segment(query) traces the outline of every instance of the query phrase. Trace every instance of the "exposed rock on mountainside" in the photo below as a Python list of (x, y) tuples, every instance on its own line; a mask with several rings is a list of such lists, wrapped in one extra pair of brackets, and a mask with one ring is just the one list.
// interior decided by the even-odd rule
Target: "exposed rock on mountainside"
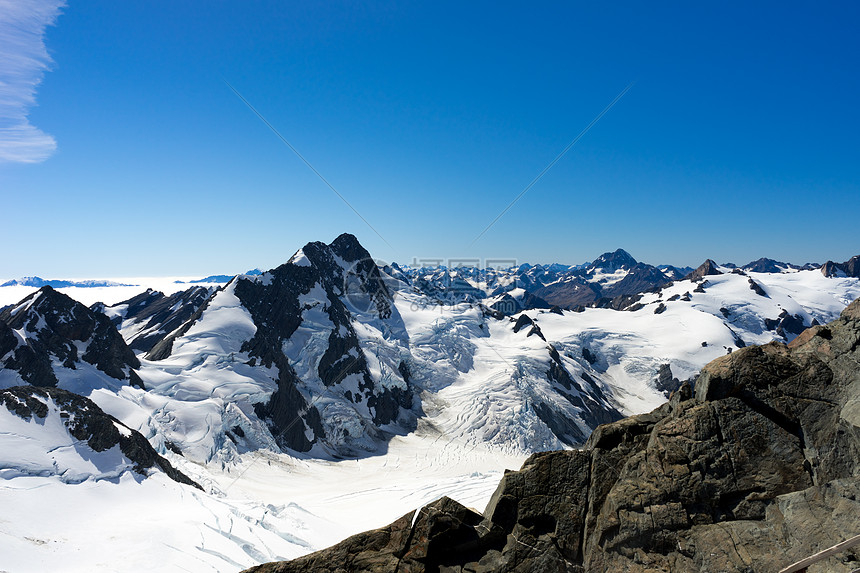
[[(807, 329), (788, 346), (778, 343), (742, 349), (708, 364), (696, 381), (695, 392), (685, 383), (666, 404), (655, 411), (598, 427), (583, 450), (538, 453), (528, 459), (521, 470), (506, 474), (482, 516), (445, 498), (404, 517), (385, 528), (355, 536), (331, 548), (293, 561), (261, 565), (248, 571), (265, 572), (316, 571), (692, 571), (775, 572), (794, 561), (860, 533), (860, 358), (860, 299), (847, 307), (836, 322)], [(855, 571), (860, 556), (855, 548), (810, 567), (809, 571)]]
[(550, 309), (551, 305), (539, 297), (527, 291), (519, 289), (519, 296), (513, 296), (508, 293), (503, 294), (494, 302), (490, 306), (491, 309), (505, 316), (513, 315), (528, 309)]
[(689, 280), (696, 281), (710, 275), (719, 275), (723, 273), (717, 269), (718, 265), (712, 259), (708, 259), (692, 272), (684, 277), (684, 280)]
[[(190, 343), (179, 353), (211, 355), (221, 353), (228, 340), (232, 350), (220, 359), (228, 369), (236, 368), (267, 385), (272, 381), (276, 386), (266, 399), (253, 401), (253, 412), (269, 426), (272, 435), (280, 447), (305, 452), (318, 443), (339, 457), (373, 449), (393, 433), (413, 430), (418, 411), (403, 358), (376, 343), (372, 350), (359, 342), (359, 329), (381, 331), (394, 345), (405, 329), (377, 265), (353, 235), (343, 234), (329, 245), (319, 242), (308, 243), (285, 264), (263, 274), (239, 275), (201, 304), (182, 326), (153, 346), (146, 358), (156, 361), (170, 360), (176, 348)], [(195, 346), (195, 340), (201, 338), (214, 346)]]
[(131, 349), (148, 352), (160, 341), (183, 324), (202, 306), (214, 289), (198, 286), (166, 296), (161, 292), (150, 289), (125, 301), (109, 306), (97, 302), (89, 308), (107, 315), (118, 329), (121, 327), (125, 339)]
[(24, 382), (38, 386), (56, 386), (58, 382), (53, 363), (73, 371), (80, 366), (82, 361), (91, 364), (110, 377), (143, 388), (143, 383), (133, 369), (140, 368), (140, 363), (107, 317), (90, 309), (47, 285), (25, 298), (18, 304), (5, 308), (0, 315), (0, 366), (17, 372)]
[(832, 261), (827, 261), (821, 268), (822, 273), (828, 277), (842, 276), (855, 277), (860, 277), (860, 254), (843, 263), (835, 263)]
[(746, 271), (762, 273), (780, 273), (786, 270), (799, 270), (805, 267), (782, 262), (767, 258), (761, 258), (759, 259), (748, 263), (741, 268)]
[(630, 269), (639, 263), (626, 251), (620, 248), (613, 252), (608, 252), (603, 254), (593, 261), (586, 269), (587, 273), (602, 272), (611, 273), (623, 269)]
[[(26, 421), (35, 422), (44, 426), (48, 416), (57, 416), (72, 438), (81, 444), (65, 444), (57, 449), (72, 448), (83, 458), (91, 458), (94, 453), (105, 452), (117, 446), (131, 465), (130, 469), (144, 476), (152, 469), (159, 469), (175, 481), (202, 489), (198, 484), (176, 469), (165, 459), (157, 454), (145, 437), (138, 432), (129, 428), (113, 417), (105, 413), (89, 399), (58, 388), (40, 388), (32, 386), (18, 386), (0, 391), (0, 403), (10, 412)], [(61, 478), (72, 472), (54, 462), (51, 470), (40, 468), (20, 468), (18, 471), (62, 471)], [(103, 472), (121, 472), (124, 468), (115, 466), (98, 468)], [(114, 463), (122, 463), (121, 457), (108, 458)]]
[[(284, 345), (302, 324), (304, 311), (310, 307), (304, 305), (301, 296), (316, 288), (323, 290), (327, 301), (322, 310), (332, 325), (328, 338), (328, 347), (317, 365), (317, 374), (325, 387), (342, 386), (342, 394), (366, 413), (376, 428), (400, 420), (409, 424), (406, 412), (413, 407), (413, 394), (406, 378), (401, 384), (375, 385), (351, 319), (349, 305), (357, 311), (369, 312), (381, 320), (389, 319), (393, 312), (392, 297), (382, 280), (378, 269), (368, 253), (352, 235), (342, 234), (328, 246), (323, 243), (308, 243), (300, 253), (311, 263), (306, 266), (288, 263), (264, 275), (264, 280), (238, 280), (236, 294), (258, 326), (257, 334), (242, 348), (267, 365), (275, 364), (281, 373), (278, 388), (267, 405), (258, 407), (258, 415), (270, 419), (277, 436), (285, 437), (284, 444), (295, 449), (303, 450), (297, 425), (292, 421), (302, 414), (300, 410), (311, 411), (297, 392), (295, 374), (283, 350)], [(317, 415), (307, 418), (317, 437), (325, 437), (323, 428)]]

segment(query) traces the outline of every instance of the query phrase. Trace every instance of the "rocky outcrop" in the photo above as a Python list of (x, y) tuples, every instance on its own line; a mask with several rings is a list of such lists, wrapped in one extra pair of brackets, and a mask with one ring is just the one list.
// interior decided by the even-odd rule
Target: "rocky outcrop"
[(161, 292), (150, 289), (125, 301), (109, 306), (99, 303), (92, 305), (90, 309), (107, 315), (118, 329), (125, 323), (123, 330), (126, 334), (126, 341), (131, 349), (147, 352), (168, 335), (186, 323), (211, 295), (215, 288), (197, 286), (166, 296)]
[(683, 280), (697, 281), (707, 276), (724, 274), (718, 270), (718, 265), (712, 259), (708, 259), (689, 274), (685, 276)]
[[(45, 286), (24, 298), (21, 302), (6, 308), (0, 313), (0, 322), (9, 328), (0, 330), (0, 354), (0, 367), (16, 370), (24, 382), (43, 387), (57, 386), (58, 381), (54, 368), (54, 362), (74, 371), (83, 362), (89, 363), (112, 378), (143, 388), (143, 383), (134, 370), (140, 367), (140, 362), (106, 316), (92, 310), (49, 286)], [(16, 342), (11, 344), (10, 334)]]
[(788, 269), (795, 270), (800, 270), (802, 267), (788, 263), (786, 263), (767, 258), (761, 258), (759, 259), (748, 263), (741, 268), (746, 271), (761, 273), (780, 273)]
[(550, 309), (551, 305), (539, 297), (525, 290), (522, 295), (516, 298), (507, 293), (500, 296), (497, 301), (490, 305), (490, 309), (504, 316), (509, 316), (514, 315), (524, 310), (539, 309)]
[(803, 319), (799, 314), (791, 315), (784, 308), (776, 319), (764, 318), (765, 327), (769, 330), (773, 330), (781, 337), (787, 340), (793, 338), (804, 331), (806, 327)]
[(153, 469), (159, 469), (175, 481), (202, 489), (198, 484), (176, 469), (165, 459), (158, 454), (142, 434), (125, 426), (122, 422), (104, 412), (88, 398), (57, 388), (41, 388), (33, 386), (18, 386), (0, 391), (0, 406), (4, 406), (8, 411), (25, 420), (33, 420), (43, 425), (46, 417), (52, 414), (58, 415), (71, 436), (83, 443), (94, 452), (103, 452), (118, 446), (123, 455), (134, 464), (133, 471), (145, 476)]
[(849, 277), (860, 277), (860, 254), (843, 263), (836, 263), (832, 261), (828, 261), (821, 266), (820, 269), (823, 274), (828, 277), (846, 276)]
[[(778, 343), (738, 350), (707, 365), (692, 388), (684, 383), (665, 405), (652, 412), (598, 427), (581, 450), (538, 453), (528, 459), (521, 470), (505, 474), (483, 515), (444, 498), (382, 529), (352, 537), (334, 547), (291, 562), (265, 564), (248, 571), (262, 572), (322, 571), (475, 572), (502, 571), (680, 571), (775, 572), (793, 562), (860, 533), (860, 346), (860, 301), (853, 302), (834, 323), (807, 329), (788, 346)], [(810, 567), (809, 572), (853, 572), (860, 557), (854, 548)]]

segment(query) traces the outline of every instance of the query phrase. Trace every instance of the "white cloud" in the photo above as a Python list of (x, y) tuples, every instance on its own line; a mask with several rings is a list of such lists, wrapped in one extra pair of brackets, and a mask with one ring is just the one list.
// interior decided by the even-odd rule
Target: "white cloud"
[(30, 163), (42, 161), (48, 158), (57, 147), (54, 138), (31, 124), (28, 118), (29, 109), (36, 104), (36, 90), (52, 61), (44, 44), (45, 29), (55, 22), (65, 4), (65, 0), (0, 0), (0, 161)]

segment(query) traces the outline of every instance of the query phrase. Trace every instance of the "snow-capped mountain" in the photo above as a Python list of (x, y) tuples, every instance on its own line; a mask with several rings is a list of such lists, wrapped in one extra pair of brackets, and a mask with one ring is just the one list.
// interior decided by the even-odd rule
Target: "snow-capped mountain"
[(103, 303), (96, 303), (91, 306), (92, 310), (106, 315), (121, 333), (132, 350), (148, 352), (158, 342), (189, 320), (208, 299), (215, 288), (199, 286), (167, 296), (162, 292), (149, 289), (136, 296), (116, 304), (108, 306)]
[(860, 277), (860, 254), (843, 263), (835, 263), (832, 261), (827, 261), (821, 268), (822, 272), (829, 277)]
[(143, 384), (135, 369), (140, 368), (140, 362), (105, 315), (91, 310), (49, 286), (44, 286), (18, 303), (0, 311), (0, 380), (5, 387), (23, 384), (52, 387), (62, 380), (67, 389), (88, 394), (93, 388), (103, 386), (114, 388), (127, 383), (141, 388)]
[[(791, 340), (805, 327), (832, 320), (860, 291), (851, 261), (807, 270), (772, 261), (756, 261), (740, 268), (707, 261), (697, 269), (645, 265), (620, 249), (583, 266), (522, 265), (508, 269), (378, 266), (352, 235), (342, 235), (330, 244), (309, 243), (274, 270), (232, 277), (226, 283), (164, 293), (150, 290), (88, 307), (47, 286), (0, 311), (0, 388), (29, 384), (76, 392), (129, 431), (140, 432), (156, 453), (206, 490), (194, 493), (158, 472), (128, 472), (130, 461), (116, 456), (114, 467), (81, 475), (103, 496), (106, 480), (119, 479), (123, 489), (141, 486), (156, 503), (170, 503), (186, 511), (207, 508), (192, 536), (178, 531), (175, 563), (186, 565), (199, 558), (219, 570), (301, 555), (357, 531), (383, 524), (444, 493), (476, 507), (486, 503), (501, 469), (517, 465), (532, 452), (582, 445), (596, 425), (655, 408), (683, 381), (694, 378), (706, 362), (746, 345)], [(53, 434), (42, 441), (35, 425), (28, 435), (47, 451), (74, 434), (58, 425), (70, 411), (59, 409), (51, 415)], [(62, 498), (61, 472), (27, 476)], [(0, 466), (0, 477), (17, 485), (22, 478), (13, 456)], [(16, 487), (16, 498), (37, 505), (43, 502)]]

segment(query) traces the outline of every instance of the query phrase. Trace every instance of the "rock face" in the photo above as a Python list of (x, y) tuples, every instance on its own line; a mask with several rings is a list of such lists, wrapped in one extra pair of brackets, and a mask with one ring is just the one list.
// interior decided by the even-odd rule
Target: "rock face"
[(23, 381), (32, 385), (45, 387), (56, 386), (58, 381), (54, 368), (54, 361), (73, 371), (83, 362), (91, 364), (110, 377), (143, 388), (143, 383), (133, 369), (140, 368), (140, 362), (105, 315), (91, 310), (49, 286), (44, 286), (15, 305), (5, 308), (0, 314), (0, 361), (0, 367), (17, 371)]
[(626, 251), (620, 248), (613, 252), (608, 252), (603, 254), (593, 261), (586, 269), (587, 272), (592, 273), (596, 271), (605, 272), (614, 272), (621, 269), (630, 269), (639, 263)]
[(301, 451), (309, 449), (311, 442), (303, 443), (305, 430), (293, 421), (303, 414), (316, 437), (326, 436), (313, 404), (307, 406), (297, 389), (297, 378), (283, 351), (284, 344), (303, 323), (303, 312), (307, 309), (301, 295), (317, 288), (326, 300), (323, 311), (332, 325), (328, 336), (327, 347), (315, 370), (326, 388), (342, 387), (340, 394), (363, 409), (376, 427), (400, 421), (408, 425), (413, 402), (413, 394), (403, 369), (399, 369), (403, 385), (380, 386), (374, 383), (351, 319), (355, 314), (368, 313), (381, 321), (390, 318), (393, 312), (392, 296), (383, 281), (378, 268), (368, 253), (352, 235), (342, 234), (329, 245), (317, 242), (308, 244), (300, 251), (309, 265), (287, 263), (267, 273), (264, 280), (238, 280), (235, 293), (258, 326), (257, 334), (242, 347), (266, 365), (275, 364), (280, 372), (278, 389), (267, 404), (258, 406), (257, 415), (269, 421), (275, 434), (284, 446)]
[[(248, 570), (260, 572), (325, 571), (471, 571), (684, 571), (775, 572), (793, 562), (860, 533), (860, 344), (860, 301), (855, 301), (832, 323), (807, 329), (788, 346), (778, 343), (742, 349), (708, 364), (696, 381), (695, 391), (686, 383), (659, 409), (596, 428), (583, 450), (538, 453), (529, 458), (520, 471), (506, 473), (482, 516), (445, 497), (384, 528), (349, 538), (335, 547), (289, 562), (267, 564)], [(811, 566), (809, 572), (855, 571), (860, 556), (855, 548)]]
[(697, 281), (709, 275), (717, 275), (724, 274), (717, 269), (718, 265), (712, 259), (708, 259), (689, 274), (685, 276), (683, 280)]
[(124, 324), (123, 332), (130, 349), (148, 352), (159, 342), (186, 322), (209, 298), (214, 289), (199, 286), (167, 296), (160, 292), (150, 289), (123, 302), (108, 307), (101, 303), (96, 303), (90, 307), (93, 311), (101, 312), (109, 317), (117, 328)]
[(176, 469), (165, 459), (157, 454), (145, 437), (138, 432), (129, 428), (113, 417), (105, 413), (90, 399), (58, 388), (40, 388), (32, 386), (18, 386), (0, 391), (0, 404), (13, 414), (25, 420), (34, 420), (44, 425), (44, 420), (55, 409), (72, 438), (84, 443), (92, 452), (104, 452), (118, 446), (123, 455), (134, 464), (133, 470), (143, 476), (152, 469), (159, 469), (175, 481), (202, 489), (198, 484)]
[(504, 316), (512, 316), (525, 310), (536, 309), (550, 309), (551, 307), (547, 302), (531, 293), (525, 291), (518, 299), (507, 293), (503, 294), (497, 301), (490, 305), (490, 309)]
[(787, 270), (800, 270), (804, 267), (767, 258), (760, 258), (741, 267), (744, 271), (763, 273), (779, 273), (784, 272)]
[(860, 277), (860, 254), (843, 263), (836, 263), (832, 261), (828, 261), (820, 267), (822, 273), (828, 277), (844, 276), (851, 277)]

